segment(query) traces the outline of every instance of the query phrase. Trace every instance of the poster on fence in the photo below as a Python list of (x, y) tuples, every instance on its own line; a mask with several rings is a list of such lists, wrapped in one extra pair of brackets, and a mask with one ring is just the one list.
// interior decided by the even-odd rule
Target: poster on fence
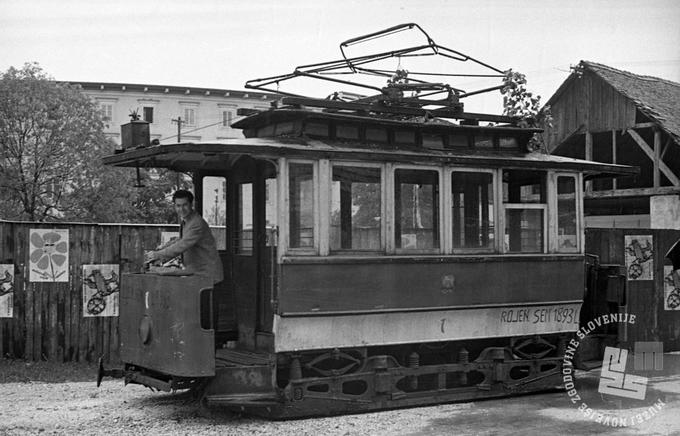
[(664, 268), (664, 310), (676, 310), (680, 311), (680, 278), (674, 272), (673, 266), (665, 265)]
[(14, 264), (0, 264), (0, 318), (12, 318), (13, 316), (14, 281)]
[(120, 282), (119, 273), (119, 265), (115, 264), (93, 264), (89, 265), (83, 265), (83, 317), (101, 317), (118, 316), (119, 310), (119, 286)]
[(34, 282), (69, 282), (69, 277), (68, 269), (69, 263), (69, 229), (30, 229), (30, 253), (29, 264), (30, 270), (29, 281)]
[(628, 280), (653, 280), (654, 259), (653, 244), (653, 239), (652, 235), (625, 235), (625, 258)]

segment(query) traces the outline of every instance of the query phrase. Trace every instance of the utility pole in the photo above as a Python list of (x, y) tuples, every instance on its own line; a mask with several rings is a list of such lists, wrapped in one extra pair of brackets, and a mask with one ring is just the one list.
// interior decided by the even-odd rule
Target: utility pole
[[(177, 123), (177, 143), (181, 143), (181, 126), (183, 121), (179, 115), (177, 119), (171, 119), (172, 123)], [(180, 182), (180, 173), (176, 171), (176, 183), (177, 189), (181, 189)]]
[(183, 121), (182, 120), (180, 116), (179, 115), (177, 119), (174, 119), (170, 120), (174, 123), (177, 123), (177, 142), (180, 143), (181, 141), (181, 126)]

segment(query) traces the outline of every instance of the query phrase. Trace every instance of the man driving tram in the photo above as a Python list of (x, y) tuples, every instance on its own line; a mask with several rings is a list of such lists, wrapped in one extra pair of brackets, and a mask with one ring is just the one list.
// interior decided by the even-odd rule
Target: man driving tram
[(180, 237), (161, 249), (145, 252), (145, 259), (146, 263), (158, 260), (165, 261), (181, 255), (185, 269), (181, 272), (185, 274), (192, 274), (211, 277), (214, 284), (223, 281), (223, 268), (219, 257), (215, 240), (207, 222), (193, 209), (194, 195), (188, 190), (178, 190), (173, 195), (173, 204), (180, 220)]

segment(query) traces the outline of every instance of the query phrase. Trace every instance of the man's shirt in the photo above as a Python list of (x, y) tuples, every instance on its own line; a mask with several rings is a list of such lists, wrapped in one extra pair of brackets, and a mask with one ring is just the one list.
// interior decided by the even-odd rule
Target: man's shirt
[(174, 257), (181, 254), (183, 255), (183, 261), (187, 271), (197, 275), (201, 275), (213, 278), (213, 284), (223, 280), (223, 270), (221, 260), (218, 254), (214, 237), (207, 223), (196, 211), (192, 211), (184, 220), (182, 226), (181, 237), (172, 244), (165, 248), (157, 251), (158, 255), (165, 259)]

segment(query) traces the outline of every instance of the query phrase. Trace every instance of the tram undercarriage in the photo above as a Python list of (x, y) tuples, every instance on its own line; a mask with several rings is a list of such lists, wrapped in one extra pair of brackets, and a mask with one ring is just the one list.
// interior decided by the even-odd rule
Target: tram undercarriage
[(215, 376), (211, 378), (164, 378), (159, 374), (129, 366), (125, 372), (126, 382), (140, 384), (166, 391), (193, 388), (208, 407), (223, 408), (276, 419), (354, 413), (514, 395), (562, 388), (561, 377), (562, 360), (567, 334), (486, 340), (332, 350), (324, 352), (275, 354), (231, 349), (217, 349)]

